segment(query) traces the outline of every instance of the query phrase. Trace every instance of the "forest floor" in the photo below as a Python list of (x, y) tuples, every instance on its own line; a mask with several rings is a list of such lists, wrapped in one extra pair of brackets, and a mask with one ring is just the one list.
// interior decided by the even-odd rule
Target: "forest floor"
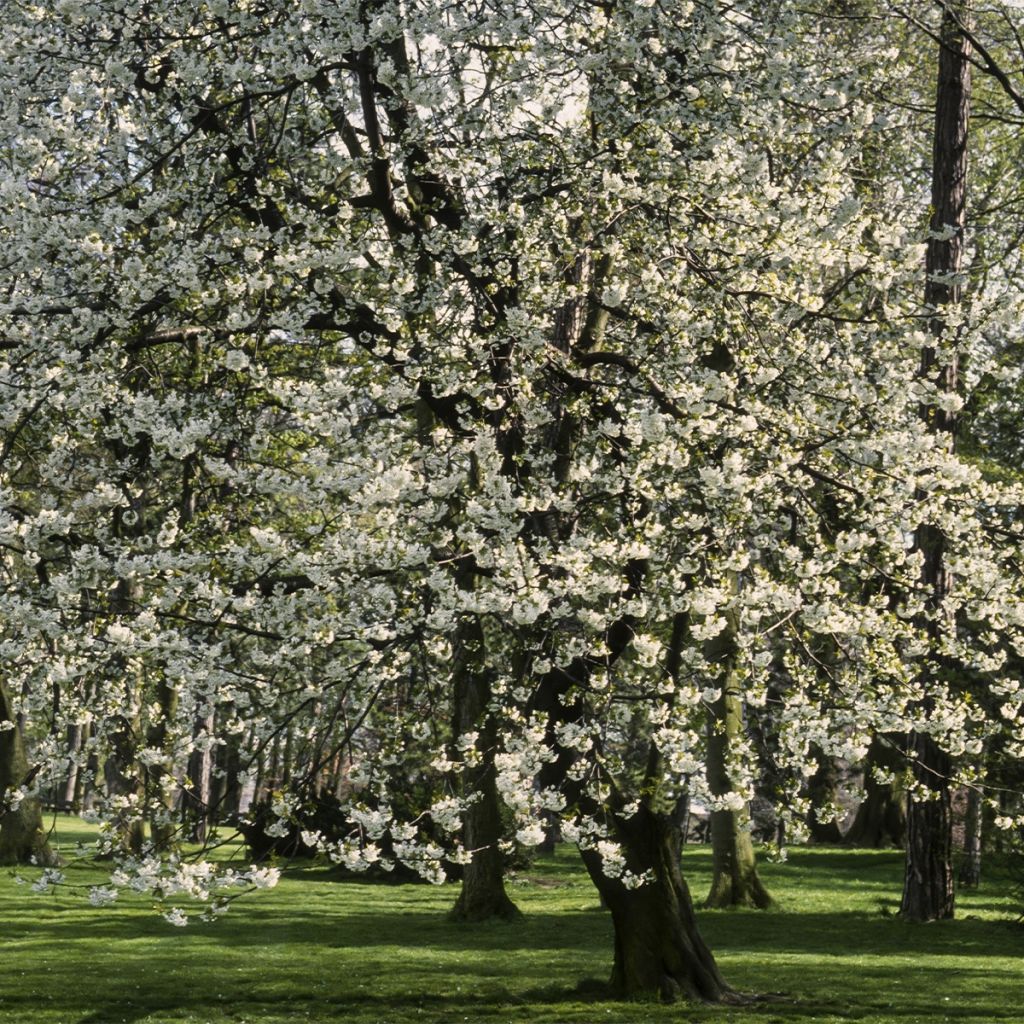
[[(595, 1024), (841, 1024), (1024, 1024), (1024, 925), (1018, 924), (1009, 878), (991, 868), (979, 890), (959, 894), (957, 920), (910, 926), (896, 917), (903, 859), (898, 852), (794, 847), (785, 863), (762, 865), (763, 878), (780, 905), (774, 911), (700, 911), (698, 922), (726, 977), (740, 992), (763, 997), (741, 1008), (608, 1001), (601, 993), (612, 955), (612, 928), (573, 850), (566, 848), (511, 876), (509, 887), (525, 916), (512, 924), (464, 925), (446, 921), (456, 887), (339, 882), (327, 867), (288, 868), (277, 888), (245, 896), (220, 920), (175, 928), (145, 898), (125, 896), (109, 908), (92, 908), (81, 893), (35, 894), (7, 868), (0, 876), (0, 1024), (474, 1024)], [(698, 900), (710, 885), (709, 848), (693, 845), (684, 852), (684, 871)], [(57, 840), (67, 853), (86, 832), (79, 822), (57, 819)], [(102, 868), (70, 866), (68, 880), (94, 884), (102, 881)], [(39, 871), (19, 872), (30, 883)]]

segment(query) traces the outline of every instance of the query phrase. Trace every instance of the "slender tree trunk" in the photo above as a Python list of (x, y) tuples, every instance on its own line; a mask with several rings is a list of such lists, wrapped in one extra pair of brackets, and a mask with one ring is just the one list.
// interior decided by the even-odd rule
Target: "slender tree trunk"
[(250, 731), (249, 738), (249, 746), (256, 746), (257, 752), (255, 759), (255, 769), (253, 787), (253, 795), (249, 806), (260, 805), (269, 795), (269, 787), (267, 781), (268, 769), (267, 765), (268, 761), (267, 754), (265, 747), (258, 744), (255, 734)]
[[(960, 303), (966, 214), (967, 151), (970, 98), (970, 43), (959, 30), (957, 19), (967, 19), (966, 1), (943, 7), (933, 152), (931, 228), (926, 257), (926, 304), (933, 312), (931, 330), (938, 343), (947, 333), (942, 308)], [(907, 856), (901, 914), (910, 920), (930, 920), (954, 916), (950, 760), (927, 733), (909, 738), (916, 790), (912, 790), (908, 803)], [(926, 522), (918, 528), (916, 542), (924, 557), (923, 582), (928, 591), (929, 629), (937, 647), (942, 637), (957, 628), (944, 606), (954, 584), (946, 559), (946, 538), (937, 526)], [(923, 349), (921, 375), (947, 394), (958, 394), (958, 361), (955, 347), (940, 355), (938, 344)], [(957, 425), (956, 412), (930, 405), (921, 412), (932, 431), (950, 450), (954, 449)], [(931, 680), (924, 679), (926, 693)]]
[[(239, 734), (227, 734), (226, 742), (217, 748), (217, 767), (215, 775), (215, 793), (214, 797), (215, 817), (217, 821), (236, 822), (240, 816), (241, 792), (239, 777), (241, 770), (241, 738)], [(233, 715), (234, 711), (230, 708), (221, 713), (226, 717)]]
[[(176, 829), (173, 819), (174, 795), (173, 788), (169, 786), (168, 770), (164, 767), (155, 765), (144, 769), (144, 781), (148, 799), (150, 832), (154, 847), (159, 851), (167, 850), (173, 845)], [(156, 723), (147, 731), (147, 746), (163, 751), (167, 743), (167, 724), (172, 721), (177, 709), (177, 691), (169, 685), (164, 678), (157, 683), (157, 699), (160, 709), (160, 715)]]
[[(141, 768), (135, 756), (141, 727), (140, 708), (145, 687), (141, 673), (130, 666), (128, 659), (116, 652), (107, 666), (113, 677), (123, 680), (123, 712), (110, 717), (115, 727), (109, 733), (110, 749), (103, 765), (103, 777), (106, 798), (145, 796)], [(121, 810), (113, 817), (114, 835), (121, 848), (136, 854), (141, 853), (145, 842), (145, 824), (133, 811)], [(117, 581), (111, 608), (115, 614), (129, 616), (142, 602), (142, 587), (138, 580), (123, 578)], [(119, 510), (115, 515), (115, 532), (120, 534), (124, 527)], [(145, 518), (139, 514), (140, 525)]]
[(28, 782), (29, 770), (21, 730), (18, 726), (8, 688), (4, 682), (0, 680), (0, 726), (8, 726), (0, 730), (0, 864), (31, 863), (50, 865), (57, 864), (57, 857), (49, 845), (43, 826), (41, 806), (36, 798), (23, 799), (17, 807), (5, 809), (9, 790), (20, 786)]
[(614, 962), (610, 986), (619, 998), (656, 993), (666, 1002), (682, 997), (703, 1001), (724, 1001), (734, 995), (720, 973), (712, 955), (698, 932), (690, 893), (680, 870), (680, 830), (667, 816), (654, 814), (645, 807), (630, 820), (617, 820), (618, 837), (626, 856), (627, 867), (636, 874), (650, 872), (651, 882), (631, 890), (619, 880), (605, 876), (600, 856), (592, 849), (581, 853), (591, 878), (612, 915), (615, 931)]
[(282, 788), (287, 788), (292, 778), (292, 767), (294, 740), (294, 723), (290, 720), (285, 730), (285, 736), (282, 754), (281, 765), (281, 784)]
[(76, 793), (78, 789), (80, 769), (77, 758), (82, 748), (83, 736), (83, 726), (76, 724), (68, 727), (67, 732), (67, 745), (69, 753), (72, 759), (69, 764), (68, 772), (57, 802), (59, 810), (66, 813), (78, 810), (76, 798)]
[[(208, 745), (201, 749), (193, 750), (189, 758), (188, 771), (190, 786), (184, 793), (183, 808), (186, 819), (190, 826), (189, 831), (191, 840), (201, 843), (205, 842), (208, 836), (211, 822), (211, 788), (213, 764), (213, 752)], [(213, 714), (195, 720), (195, 736), (208, 738), (213, 728)]]
[(75, 789), (75, 801), (74, 808), (76, 812), (94, 805), (96, 798), (96, 783), (100, 770), (99, 760), (94, 743), (93, 728), (91, 724), (87, 723), (82, 727), (82, 748), (88, 751), (84, 771), (79, 770)]
[[(765, 909), (773, 903), (758, 875), (755, 853), (749, 829), (749, 808), (746, 804), (740, 809), (719, 808), (711, 812), (711, 832), (713, 880), (704, 906), (716, 908), (743, 906)], [(724, 798), (735, 792), (734, 761), (737, 756), (737, 746), (743, 734), (742, 684), (736, 666), (735, 627), (731, 624), (724, 632), (706, 645), (706, 656), (711, 663), (722, 664), (723, 670), (720, 695), (712, 706), (708, 721), (707, 760), (706, 766), (708, 786), (713, 797)]]
[(274, 736), (271, 747), (264, 783), (268, 795), (276, 789), (280, 788), (281, 781), (280, 772), (281, 737), (278, 731)]

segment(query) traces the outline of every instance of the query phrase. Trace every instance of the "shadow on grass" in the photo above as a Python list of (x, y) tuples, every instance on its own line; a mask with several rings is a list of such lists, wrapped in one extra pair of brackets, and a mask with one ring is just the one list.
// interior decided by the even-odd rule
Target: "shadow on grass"
[[(642, 1018), (667, 1022), (739, 1020), (775, 1022), (817, 1021), (824, 1017), (853, 1021), (865, 1018), (903, 1024), (942, 1021), (1020, 1022), (1018, 1007), (1005, 1003), (990, 986), (986, 1002), (976, 998), (964, 1003), (931, 995), (919, 995), (897, 1002), (886, 998), (883, 987), (877, 997), (857, 1003), (855, 992), (833, 997), (832, 992), (841, 992), (849, 979), (842, 975), (826, 980), (822, 997), (789, 997), (783, 992), (753, 998), (745, 1006), (696, 1004), (665, 1006), (650, 999), (627, 1003), (611, 999), (607, 984), (593, 978), (575, 985), (542, 985), (514, 992), (499, 984), (473, 994), (437, 993), (407, 994), (403, 999), (368, 992), (350, 993), (329, 992), (314, 996), (294, 989), (271, 996), (262, 992), (257, 1000), (241, 995), (228, 1003), (185, 993), (174, 999), (135, 1001), (111, 1000), (98, 1009), (77, 1019), (74, 1024), (177, 1020), (195, 1014), (201, 1017), (226, 1011), (230, 1020), (243, 1020), (250, 1012), (276, 1020), (357, 1021), (484, 1021), (591, 1022), (598, 1019), (620, 1022)], [(951, 991), (943, 979), (948, 972), (926, 970), (926, 992)], [(1014, 975), (1009, 971), (983, 971), (979, 976), (993, 985), (1003, 985)]]
[[(31, 994), (45, 993), (54, 1015), (37, 1019), (64, 1024), (212, 1022), (395, 1024), (465, 1021), (492, 1024), (626, 1022), (717, 1024), (801, 1024), (817, 1019), (919, 1024), (940, 1021), (976, 1024), (1024, 1020), (1024, 983), (1019, 968), (1024, 932), (1001, 921), (970, 918), (972, 908), (1006, 909), (986, 891), (956, 921), (914, 926), (879, 911), (875, 897), (880, 886), (891, 896), (902, 859), (898, 852), (801, 851), (790, 864), (767, 865), (764, 873), (778, 883), (784, 911), (766, 914), (748, 911), (699, 913), (700, 926), (729, 981), (741, 990), (779, 990), (781, 998), (741, 1008), (612, 1003), (602, 983), (575, 984), (577, 978), (610, 970), (613, 944), (610, 917), (587, 909), (594, 895), (574, 856), (558, 857), (522, 871), (524, 919), (516, 923), (455, 924), (444, 919), (458, 889), (354, 884), (308, 885), (312, 881), (331, 881), (322, 868), (291, 868), (279, 890), (242, 902), (223, 920), (178, 931), (139, 906), (97, 913), (85, 905), (40, 902), (40, 914), (15, 908), (0, 917), (0, 930), (22, 967), (21, 997), (9, 988), (3, 999), (0, 1020), (33, 1021)], [(711, 863), (705, 848), (688, 849), (683, 864), (699, 880)], [(86, 943), (92, 956), (70, 963), (68, 952)], [(808, 908), (786, 913), (786, 899)]]
[[(611, 948), (611, 917), (584, 909), (551, 913), (529, 912), (521, 921), (463, 925), (447, 921), (442, 912), (413, 908), (409, 912), (328, 908), (288, 912), (251, 905), (224, 920), (190, 929), (178, 941), (230, 947), (307, 946), (335, 949), (414, 947), (451, 951)], [(748, 912), (699, 914), (699, 927), (715, 953), (804, 954), (834, 958), (902, 954), (991, 957), (994, 945), (1010, 956), (1024, 955), (1024, 928), (1008, 927), (1006, 922), (967, 918), (921, 925), (877, 913), (846, 911), (837, 913), (801, 913), (781, 922), (788, 915)], [(58, 945), (79, 938), (85, 926), (91, 938), (108, 940), (161, 939), (173, 934), (160, 918), (110, 913), (100, 917), (86, 907), (75, 907), (40, 920), (3, 922), (6, 941), (47, 939)]]

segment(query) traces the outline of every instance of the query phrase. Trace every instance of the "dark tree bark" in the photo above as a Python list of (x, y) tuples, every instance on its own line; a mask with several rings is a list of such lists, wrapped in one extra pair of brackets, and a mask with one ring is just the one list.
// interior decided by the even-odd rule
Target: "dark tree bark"
[[(585, 689), (589, 670), (586, 660), (578, 659), (566, 669), (554, 669), (544, 677), (538, 689), (533, 710), (549, 715), (548, 741), (557, 752), (557, 758), (543, 767), (538, 778), (541, 786), (561, 786), (569, 803), (588, 816), (603, 819), (622, 852), (626, 868), (635, 875), (648, 875), (650, 882), (630, 890), (618, 879), (605, 876), (600, 856), (594, 849), (580, 851), (603, 906), (612, 912), (615, 940), (611, 988), (621, 996), (655, 995), (668, 1001), (679, 996), (710, 1002), (729, 1002), (740, 998), (724, 981), (710, 951), (699, 932), (688, 887), (681, 873), (682, 834), (677, 820), (678, 794), (669, 803), (660, 791), (665, 774), (663, 760), (657, 748), (651, 744), (645, 773), (644, 796), (638, 811), (628, 818), (618, 812), (623, 803), (613, 781), (608, 779), (611, 792), (607, 804), (600, 807), (571, 772), (579, 757), (577, 750), (559, 745), (556, 724), (579, 720), (584, 711), (580, 693)], [(676, 615), (667, 666), (674, 680), (678, 678), (681, 646), (688, 631), (687, 615)], [(632, 633), (624, 624), (609, 631), (609, 644), (613, 658)], [(667, 802), (672, 813), (657, 813), (651, 806), (657, 801)]]
[(900, 914), (909, 920), (926, 921), (952, 918), (954, 914), (954, 893), (952, 859), (952, 813), (949, 777), (951, 766), (949, 758), (927, 734), (917, 734), (913, 738), (914, 780), (930, 791), (931, 799), (911, 799), (908, 804), (905, 878)]
[(463, 794), (473, 800), (463, 814), (463, 840), (465, 848), (471, 852), (471, 860), (465, 866), (460, 894), (450, 914), (454, 920), (479, 921), (496, 918), (510, 920), (522, 915), (508, 895), (504, 883), (504, 864), (499, 842), (504, 838), (494, 759), (498, 731), (487, 709), (491, 694), (489, 680), (481, 659), (484, 636), (476, 619), (465, 623), (459, 630), (454, 655), (453, 690), (453, 738), (476, 731), (476, 762), (463, 768), (460, 782)]
[[(215, 817), (218, 822), (235, 822), (240, 818), (242, 790), (239, 779), (242, 768), (242, 746), (240, 734), (235, 733), (226, 735), (226, 742), (218, 746), (216, 754), (216, 766), (213, 801), (215, 810)], [(225, 717), (230, 718), (234, 711), (231, 707), (220, 713)]]
[(681, 997), (708, 1002), (728, 1001), (734, 994), (721, 975), (712, 955), (698, 932), (690, 892), (680, 871), (680, 829), (668, 817), (643, 809), (631, 819), (616, 821), (617, 837), (625, 851), (627, 867), (635, 873), (651, 872), (654, 880), (638, 889), (630, 889), (617, 879), (605, 877), (599, 854), (593, 850), (582, 851), (584, 863), (607, 908), (611, 911), (615, 932), (615, 944), (611, 986), (616, 996), (628, 998), (656, 992), (665, 1002)]
[[(182, 805), (183, 819), (188, 827), (189, 837), (192, 841), (204, 843), (208, 837), (212, 821), (212, 776), (214, 764), (214, 754), (211, 748), (193, 750), (188, 760), (188, 786), (183, 789), (183, 801)], [(213, 713), (197, 719), (194, 724), (194, 735), (210, 734), (213, 728)]]
[(0, 730), (0, 864), (34, 863), (44, 865), (55, 865), (58, 859), (49, 845), (43, 826), (42, 813), (39, 801), (33, 798), (22, 800), (17, 807), (6, 809), (5, 799), (9, 789), (18, 787), (29, 781), (29, 770), (21, 730), (18, 726), (7, 685), (0, 680), (0, 725), (8, 726)]
[(838, 790), (838, 775), (835, 760), (823, 752), (818, 746), (814, 745), (811, 753), (819, 767), (809, 780), (808, 793), (812, 806), (807, 823), (812, 841), (816, 843), (834, 845), (842, 842), (843, 837), (838, 820), (820, 821), (816, 812), (818, 807), (836, 805)]
[[(925, 300), (933, 315), (930, 330), (938, 343), (947, 333), (942, 309), (961, 300), (966, 203), (968, 136), (971, 83), (971, 44), (960, 29), (960, 22), (968, 17), (966, 1), (943, 7), (934, 133), (930, 235), (926, 257), (927, 278)], [(908, 919), (926, 921), (954, 916), (950, 760), (927, 733), (910, 736), (909, 748), (917, 790), (910, 793), (907, 816), (907, 856), (901, 914)], [(924, 555), (923, 583), (928, 592), (928, 628), (938, 646), (941, 636), (956, 628), (944, 607), (954, 583), (946, 559), (946, 538), (936, 524), (924, 523), (918, 529), (915, 542)], [(921, 377), (934, 383), (942, 393), (956, 394), (958, 387), (958, 361), (955, 347), (940, 356), (938, 344), (922, 349)], [(928, 405), (921, 412), (929, 427), (950, 450), (954, 449), (957, 426), (956, 412)], [(925, 693), (933, 680), (925, 679)], [(931, 676), (936, 667), (923, 670)], [(929, 711), (926, 701), (922, 713)]]
[(905, 786), (898, 781), (882, 782), (875, 778), (874, 767), (879, 767), (888, 774), (906, 772), (906, 763), (901, 753), (890, 743), (875, 736), (869, 747), (865, 764), (864, 779), (865, 797), (858, 808), (855, 818), (844, 839), (847, 844), (859, 847), (879, 848), (892, 846), (902, 848), (906, 840), (906, 801)]

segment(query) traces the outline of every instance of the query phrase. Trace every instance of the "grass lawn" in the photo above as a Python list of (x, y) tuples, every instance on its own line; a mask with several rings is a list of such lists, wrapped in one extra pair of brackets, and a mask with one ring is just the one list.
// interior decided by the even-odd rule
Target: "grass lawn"
[[(778, 911), (700, 912), (701, 926), (728, 980), (741, 991), (770, 994), (771, 998), (745, 1008), (606, 1002), (580, 981), (607, 978), (611, 957), (612, 928), (572, 850), (565, 849), (512, 879), (511, 890), (526, 916), (519, 923), (472, 926), (450, 924), (444, 918), (456, 888), (339, 883), (323, 868), (292, 869), (276, 889), (244, 897), (217, 923), (170, 926), (144, 900), (96, 910), (72, 894), (36, 896), (6, 873), (0, 875), (0, 931), (3, 953), (0, 1013), (1, 1024), (220, 1024), (474, 1022), (631, 1022), (705, 1022), (709, 1024), (839, 1024), (1024, 1023), (1024, 928), (1015, 924), (1005, 878), (990, 875), (978, 892), (960, 895), (957, 920), (915, 927), (892, 916), (898, 901), (902, 856), (896, 852), (793, 849), (788, 863), (763, 866), (764, 879), (781, 905)], [(711, 879), (708, 848), (691, 846), (684, 855), (684, 869), (696, 895), (703, 896)], [(85, 831), (78, 821), (58, 821), (58, 841), (69, 849)], [(95, 868), (72, 868), (68, 877), (99, 882)]]

